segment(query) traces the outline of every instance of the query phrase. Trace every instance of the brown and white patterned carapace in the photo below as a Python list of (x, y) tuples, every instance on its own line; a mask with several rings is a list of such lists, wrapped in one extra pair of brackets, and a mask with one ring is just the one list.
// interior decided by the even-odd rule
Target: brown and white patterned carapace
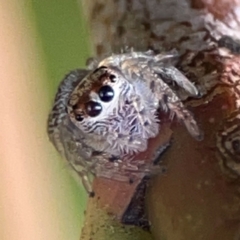
[(156, 54), (152, 51), (142, 52), (131, 52), (111, 56), (104, 59), (90, 70), (77, 70), (70, 73), (61, 83), (55, 99), (54, 105), (48, 121), (48, 134), (57, 149), (67, 160), (69, 164), (82, 179), (86, 189), (90, 194), (92, 190), (88, 174), (123, 181), (127, 181), (153, 173), (159, 168), (152, 164), (146, 164), (143, 160), (131, 161), (135, 154), (145, 151), (148, 145), (148, 140), (158, 135), (161, 130), (161, 120), (158, 115), (159, 111), (168, 113), (171, 119), (175, 116), (184, 123), (190, 134), (198, 140), (202, 137), (196, 122), (190, 112), (186, 109), (177, 95), (168, 85), (169, 81), (176, 84), (193, 96), (198, 96), (198, 90), (183, 74), (168, 62), (176, 56), (172, 54)]

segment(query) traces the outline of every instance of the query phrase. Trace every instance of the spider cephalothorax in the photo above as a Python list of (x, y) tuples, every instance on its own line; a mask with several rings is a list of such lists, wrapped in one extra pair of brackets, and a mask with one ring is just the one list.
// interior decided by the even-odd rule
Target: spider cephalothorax
[[(105, 152), (115, 156), (122, 156), (126, 154), (132, 154), (146, 149), (148, 139), (157, 135), (159, 126), (156, 111), (158, 105), (158, 101), (152, 94), (151, 90), (141, 81), (136, 80), (132, 82), (125, 78), (125, 77), (118, 68), (101, 66), (87, 76), (84, 80), (80, 82), (73, 92), (70, 97), (68, 108), (71, 121), (81, 130), (84, 137), (84, 143), (93, 147), (96, 151)], [(90, 84), (85, 88), (85, 83)]]
[(152, 165), (144, 164), (141, 160), (131, 163), (132, 156), (136, 153), (146, 150), (149, 139), (155, 137), (161, 129), (161, 125), (158, 115), (159, 110), (170, 113), (171, 117), (175, 116), (184, 123), (191, 135), (199, 139), (201, 135), (198, 127), (191, 113), (186, 109), (177, 95), (164, 80), (174, 82), (194, 96), (198, 96), (198, 90), (184, 75), (171, 65), (165, 63), (165, 60), (172, 58), (173, 54), (156, 55), (151, 51), (146, 52), (132, 52), (113, 56), (103, 59), (92, 71), (80, 70), (73, 72), (66, 77), (60, 86), (56, 97), (54, 106), (49, 118), (48, 129), (49, 135), (58, 150), (63, 154), (77, 174), (83, 178), (86, 188), (90, 193), (91, 189), (87, 176), (88, 173), (124, 181), (128, 180), (134, 169), (134, 175), (138, 177), (151, 173)]

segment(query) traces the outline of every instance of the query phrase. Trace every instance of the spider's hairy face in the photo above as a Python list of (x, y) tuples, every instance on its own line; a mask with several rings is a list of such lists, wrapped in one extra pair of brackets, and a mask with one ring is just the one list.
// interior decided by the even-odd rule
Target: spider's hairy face
[(146, 149), (148, 139), (157, 135), (159, 131), (159, 127), (157, 115), (158, 101), (153, 95), (151, 91), (143, 81), (132, 81), (126, 76), (116, 67), (110, 67), (100, 66), (94, 71), (87, 75), (78, 85), (71, 94), (68, 104), (68, 112), (70, 119), (82, 133), (85, 144), (90, 145), (97, 151), (103, 151), (115, 155), (119, 155), (132, 154)]

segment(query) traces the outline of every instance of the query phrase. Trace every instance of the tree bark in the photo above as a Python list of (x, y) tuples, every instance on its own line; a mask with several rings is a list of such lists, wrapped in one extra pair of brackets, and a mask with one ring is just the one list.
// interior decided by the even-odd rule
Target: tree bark
[[(240, 90), (240, 48), (238, 42), (231, 39), (240, 39), (240, 16), (239, 12), (240, 1), (236, 0), (229, 1), (223, 0), (125, 0), (112, 1), (108, 0), (82, 1), (91, 31), (92, 41), (96, 56), (100, 57), (113, 53), (119, 52), (127, 46), (141, 51), (151, 49), (165, 52), (176, 48), (180, 56), (177, 66), (197, 86), (201, 93), (201, 98), (195, 99), (177, 89), (178, 94), (187, 107), (192, 110), (204, 134), (204, 141), (198, 142), (191, 138), (183, 126), (176, 121), (172, 121), (170, 130), (168, 125), (164, 126), (162, 134), (154, 143), (159, 144), (162, 137), (168, 142), (173, 130), (173, 140), (171, 146), (161, 158), (168, 170), (166, 174), (157, 176), (152, 179), (146, 194), (146, 208), (151, 225), (152, 236), (143, 234), (137, 227), (128, 228), (124, 228), (114, 217), (122, 215), (130, 201), (138, 183), (124, 187), (128, 197), (120, 196), (124, 190), (120, 188), (113, 193), (112, 189), (116, 189), (118, 183), (95, 178), (94, 185), (97, 192), (97, 197), (90, 199), (86, 213), (86, 222), (81, 239), (152, 239), (184, 240), (189, 239), (220, 240), (240, 240), (240, 122), (239, 118)], [(148, 154), (153, 154), (154, 150), (151, 145)], [(115, 205), (117, 198), (119, 205)]]

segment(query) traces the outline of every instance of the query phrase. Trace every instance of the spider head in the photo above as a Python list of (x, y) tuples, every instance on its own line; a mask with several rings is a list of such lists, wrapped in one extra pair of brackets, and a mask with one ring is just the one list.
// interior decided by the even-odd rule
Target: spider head
[(101, 66), (92, 72), (83, 79), (74, 90), (71, 95), (68, 104), (68, 113), (72, 122), (80, 129), (84, 132), (82, 133), (90, 134), (93, 132), (104, 134), (101, 130), (103, 125), (100, 125), (96, 128), (94, 127), (96, 123), (101, 123), (111, 121), (111, 117), (115, 114), (118, 107), (119, 103), (124, 97), (124, 93), (126, 93), (127, 87), (127, 82), (116, 69), (111, 69), (105, 66)]
[(144, 100), (136, 90), (134, 84), (116, 67), (110, 67), (100, 66), (84, 78), (73, 91), (69, 99), (68, 106), (68, 112), (70, 119), (81, 132), (84, 137), (86, 144), (90, 145), (98, 151), (111, 151), (115, 154), (130, 153), (136, 152), (140, 149), (146, 148), (146, 143), (148, 138), (156, 135), (156, 126), (157, 122), (155, 112), (151, 109), (147, 111), (152, 101), (151, 94), (145, 94), (149, 96), (149, 102)]

